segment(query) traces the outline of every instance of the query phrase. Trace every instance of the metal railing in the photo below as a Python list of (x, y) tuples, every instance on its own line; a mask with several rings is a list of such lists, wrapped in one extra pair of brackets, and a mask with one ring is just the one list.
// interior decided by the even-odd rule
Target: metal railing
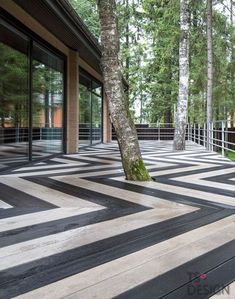
[[(174, 136), (174, 124), (172, 123), (151, 123), (149, 124), (135, 124), (136, 128), (139, 141), (140, 140), (173, 140)], [(112, 139), (116, 141), (116, 135), (114, 129), (112, 131)], [(187, 138), (188, 134), (186, 137)]]
[(79, 140), (85, 141), (94, 140), (101, 140), (102, 134), (102, 127), (100, 123), (92, 123), (94, 124), (88, 123), (79, 123)]
[[(10, 128), (0, 128), (0, 145), (9, 144), (19, 143), (24, 142), (28, 142), (29, 140), (29, 128), (27, 127), (14, 127)], [(32, 139), (35, 140), (61, 140), (62, 138), (62, 129), (63, 128), (59, 127), (52, 128), (39, 126), (37, 127), (33, 127), (32, 130)]]
[[(227, 151), (235, 152), (235, 120), (221, 120), (223, 121), (218, 121), (207, 124), (188, 124), (186, 130), (186, 134), (185, 139), (196, 143), (208, 149), (206, 150), (221, 152), (223, 157)], [(139, 140), (173, 140), (174, 136), (174, 123), (155, 123), (153, 124), (136, 124), (137, 134)], [(113, 140), (116, 140), (116, 136), (113, 128), (112, 135)]]
[(235, 120), (223, 120), (217, 121), (208, 123), (208, 124), (204, 123), (203, 125), (197, 124), (188, 124), (188, 140), (190, 140), (205, 147), (210, 151), (215, 151), (220, 152), (224, 156), (226, 152), (235, 152)]

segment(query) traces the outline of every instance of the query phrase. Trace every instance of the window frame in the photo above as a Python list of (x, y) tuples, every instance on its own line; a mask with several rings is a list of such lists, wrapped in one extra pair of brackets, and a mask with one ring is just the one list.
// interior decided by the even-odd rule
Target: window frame
[(16, 30), (16, 32), (23, 35), (28, 39), (29, 43), (28, 50), (26, 54), (28, 58), (28, 120), (28, 139), (28, 161), (32, 161), (32, 136), (32, 128), (33, 130), (32, 121), (32, 100), (33, 92), (32, 88), (33, 72), (32, 66), (33, 58), (33, 42), (39, 45), (43, 48), (50, 53), (63, 61), (63, 109), (62, 116), (63, 114), (62, 127), (62, 151), (61, 153), (65, 154), (67, 146), (66, 147), (67, 133), (67, 56), (27, 27), (7, 12), (1, 8), (0, 12), (0, 16), (3, 21), (5, 27), (11, 30)]

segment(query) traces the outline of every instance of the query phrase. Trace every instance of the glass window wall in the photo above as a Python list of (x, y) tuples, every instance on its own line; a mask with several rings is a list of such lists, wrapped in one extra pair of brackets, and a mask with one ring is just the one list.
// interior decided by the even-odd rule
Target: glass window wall
[(79, 103), (79, 145), (81, 146), (94, 144), (102, 142), (102, 84), (95, 80), (90, 76), (82, 70), (80, 70), (79, 87), (79, 92), (80, 96)]
[(16, 166), (16, 163), (43, 157), (49, 154), (63, 152), (63, 124), (64, 82), (64, 60), (32, 39), (27, 33), (23, 33), (2, 19), (0, 30), (0, 70), (1, 74), (0, 79), (0, 170), (12, 165)]
[(6, 22), (2, 22), (0, 29), (0, 110), (0, 170), (8, 166), (15, 165), (28, 159), (28, 140), (29, 126), (28, 119), (29, 95), (28, 91), (29, 63), (28, 54), (29, 40), (26, 36), (11, 26), (7, 26)]
[(62, 152), (63, 138), (62, 130), (63, 126), (63, 61), (62, 61), (39, 45), (34, 42), (33, 49), (33, 60), (32, 67), (33, 71), (32, 114), (32, 131), (33, 141), (32, 143), (33, 157), (41, 156), (42, 154), (53, 153), (58, 153)]

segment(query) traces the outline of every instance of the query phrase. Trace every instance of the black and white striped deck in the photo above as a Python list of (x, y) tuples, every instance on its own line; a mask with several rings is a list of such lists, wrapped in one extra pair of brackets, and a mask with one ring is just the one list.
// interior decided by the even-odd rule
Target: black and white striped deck
[[(152, 182), (130, 182), (124, 180), (120, 159), (120, 154), (115, 143), (86, 148), (75, 155), (65, 155), (11, 170), (0, 175), (0, 298), (80, 298), (187, 298), (235, 298), (235, 163), (214, 153), (208, 153), (201, 147), (192, 143), (188, 143), (186, 152), (173, 152), (171, 143), (166, 141), (141, 142), (143, 156), (150, 173), (157, 180)], [(226, 286), (224, 294), (231, 297), (213, 296), (217, 291)]]

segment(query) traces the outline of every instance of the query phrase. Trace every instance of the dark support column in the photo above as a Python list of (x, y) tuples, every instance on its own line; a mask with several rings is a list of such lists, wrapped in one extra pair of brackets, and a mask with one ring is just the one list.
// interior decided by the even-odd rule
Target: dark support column
[(29, 157), (29, 161), (32, 161), (32, 141), (33, 133), (32, 128), (33, 124), (32, 123), (33, 119), (32, 112), (32, 107), (33, 89), (33, 76), (32, 57), (33, 43), (32, 39), (30, 39), (29, 46), (28, 54), (29, 60), (28, 85), (29, 92), (28, 113), (28, 118), (29, 116), (28, 123), (28, 141), (29, 151), (28, 153)]

